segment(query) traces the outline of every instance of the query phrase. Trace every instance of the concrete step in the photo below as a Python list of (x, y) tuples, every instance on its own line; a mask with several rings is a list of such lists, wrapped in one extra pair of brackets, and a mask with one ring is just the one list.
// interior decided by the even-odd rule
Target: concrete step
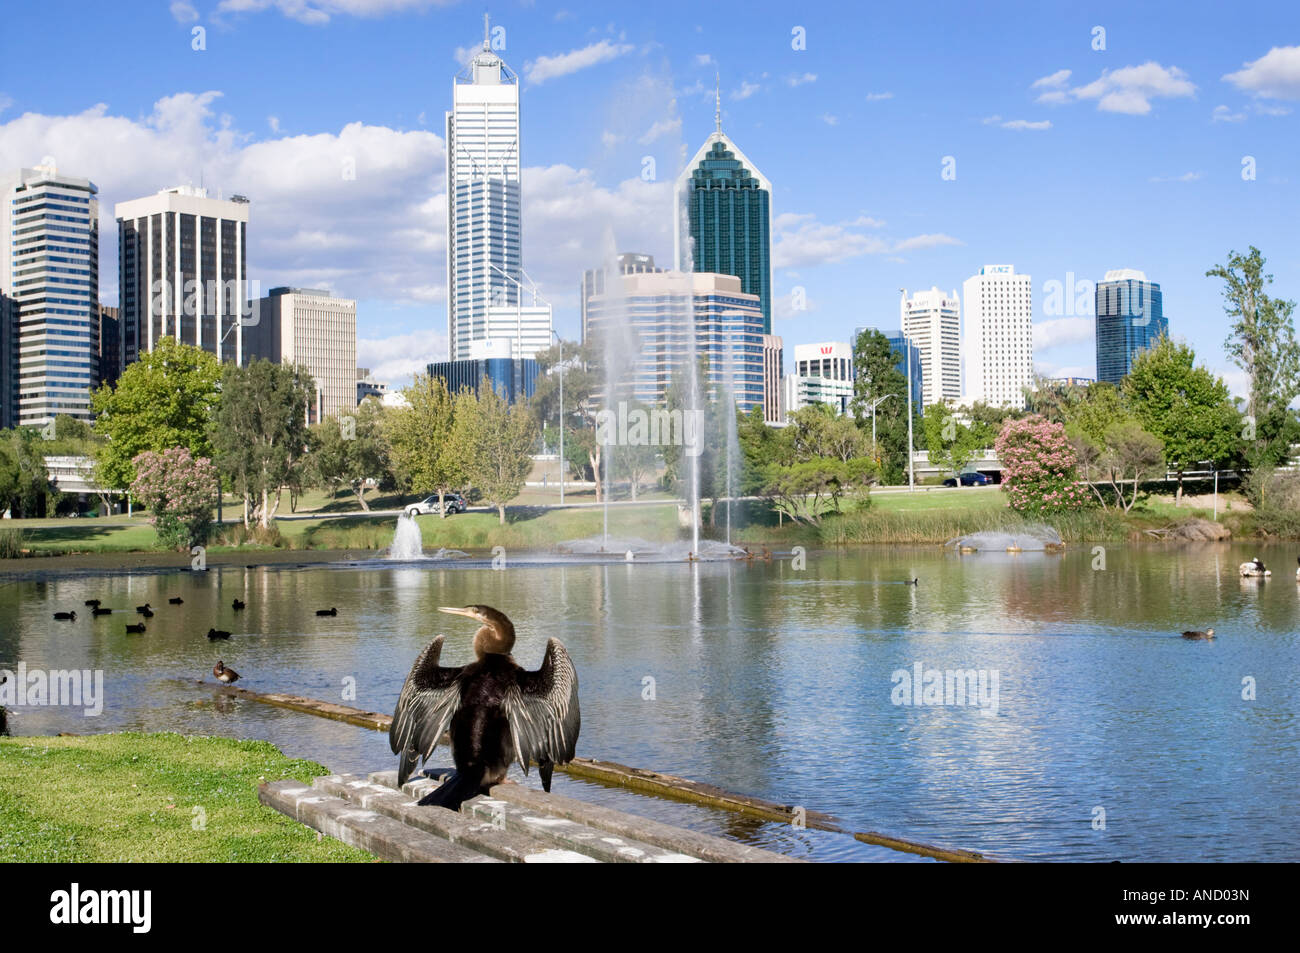
[(494, 823), (494, 819), (418, 806), (413, 798), (391, 787), (374, 783), (358, 775), (335, 775), (315, 778), (312, 786), (323, 794), (344, 799), (362, 808), (374, 811), (414, 829), (437, 837), (504, 862), (526, 863), (565, 862), (590, 863), (594, 860), (588, 853), (566, 849), (552, 838), (529, 837), (526, 829), (512, 828)]
[[(637, 850), (655, 850), (655, 855), (639, 858), (628, 852), (614, 859), (624, 862), (652, 862), (660, 858), (680, 861), (693, 859), (711, 862), (804, 862), (795, 858), (703, 833), (684, 829), (598, 805), (513, 784), (502, 784), (492, 787), (489, 797), (481, 796), (465, 803), (477, 816), (504, 816), (507, 828), (526, 830), (534, 837), (541, 837), (544, 829), (563, 837), (567, 833), (561, 822), (568, 821), (579, 826), (570, 830), (575, 834), (581, 829), (585, 832), (567, 841), (574, 850), (582, 850), (581, 843), (593, 848), (601, 842), (618, 852), (614, 841), (620, 840)], [(439, 781), (422, 778), (408, 782), (403, 791), (417, 800), (438, 786)], [(396, 771), (372, 772), (368, 777), (372, 783), (396, 790)], [(584, 831), (596, 831), (595, 838)]]
[(398, 862), (452, 863), (500, 862), (497, 859), (411, 827), (376, 811), (363, 808), (342, 798), (329, 796), (310, 786), (294, 780), (282, 780), (259, 785), (259, 801), (326, 835), (369, 852), (383, 860)]

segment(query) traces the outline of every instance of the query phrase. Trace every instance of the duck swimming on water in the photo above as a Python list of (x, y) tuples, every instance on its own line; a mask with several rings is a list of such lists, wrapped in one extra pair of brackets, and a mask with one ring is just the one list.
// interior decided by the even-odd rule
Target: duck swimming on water
[(233, 683), (240, 678), (239, 674), (232, 669), (224, 666), (224, 662), (219, 660), (214, 667), (212, 671), (214, 676), (220, 681), (227, 684)]
[(476, 661), (461, 667), (439, 666), (444, 637), (438, 635), (417, 658), (401, 692), (390, 729), (390, 748), (399, 758), (398, 785), (409, 779), (419, 758), (428, 759), (444, 731), (450, 731), (456, 773), (418, 803), (458, 810), (462, 802), (505, 780), (511, 762), (517, 762), (527, 774), (531, 760), (537, 762), (544, 789), (549, 792), (553, 766), (573, 759), (580, 728), (577, 672), (568, 653), (559, 639), (549, 638), (541, 668), (531, 672), (518, 665), (510, 654), (516, 639), (513, 623), (501, 612), (486, 605), (440, 607), (439, 611), (475, 618), (481, 625), (473, 639)]
[(1211, 628), (1203, 631), (1183, 631), (1182, 638), (1190, 640), (1214, 640), (1214, 629)]

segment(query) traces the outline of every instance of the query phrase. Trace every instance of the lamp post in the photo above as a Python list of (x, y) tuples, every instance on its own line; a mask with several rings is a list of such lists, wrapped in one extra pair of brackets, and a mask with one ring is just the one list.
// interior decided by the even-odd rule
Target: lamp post
[(891, 393), (882, 396), (871, 403), (872, 431), (872, 446), (873, 452), (878, 466), (880, 462), (876, 433), (877, 433), (876, 422), (876, 407), (885, 400), (895, 395)]

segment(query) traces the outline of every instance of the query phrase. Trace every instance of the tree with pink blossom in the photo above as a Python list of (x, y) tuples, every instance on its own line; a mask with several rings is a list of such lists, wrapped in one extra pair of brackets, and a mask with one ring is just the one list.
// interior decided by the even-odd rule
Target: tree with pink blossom
[(179, 549), (187, 549), (206, 540), (211, 522), (217, 476), (215, 468), (207, 457), (194, 458), (186, 447), (176, 447), (162, 452), (144, 451), (130, 461), (137, 474), (129, 492), (152, 512), (151, 521), (162, 545)]
[(1021, 514), (1039, 516), (1084, 508), (1091, 503), (1086, 486), (1078, 482), (1076, 453), (1068, 439), (1063, 426), (1039, 416), (1030, 416), (1025, 418), (1007, 420), (994, 444), (1002, 468), (1002, 485), (1012, 509)]

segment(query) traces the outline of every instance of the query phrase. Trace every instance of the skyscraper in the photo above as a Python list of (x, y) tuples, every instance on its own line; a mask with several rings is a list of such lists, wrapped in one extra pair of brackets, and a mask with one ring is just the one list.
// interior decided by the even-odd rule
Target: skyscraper
[(948, 294), (933, 286), (929, 291), (917, 291), (909, 298), (904, 289), (900, 301), (901, 332), (918, 348), (923, 381), (920, 406), (961, 397), (961, 352), (960, 301), (955, 290)]
[(533, 285), (524, 272), (522, 260), (519, 85), (517, 76), (493, 50), (485, 15), (483, 47), (453, 82), (453, 109), (446, 113), (446, 131), (448, 338), (450, 360), (468, 360), (474, 341), (512, 339), (514, 356), (531, 358), (537, 351), (551, 346), (551, 307), (537, 302), (535, 285), (532, 304), (524, 304), (524, 287)]
[(244, 314), (249, 293), (247, 278), (247, 236), (249, 201), (238, 194), (227, 200), (209, 197), (207, 190), (187, 185), (162, 190), (154, 195), (119, 203), (114, 207), (119, 232), (120, 344), (123, 366), (138, 360), (140, 354), (150, 352), (163, 335), (212, 353), (220, 360), (240, 360), (245, 325), (256, 319)]
[(90, 180), (60, 174), (52, 163), (22, 170), (0, 185), (0, 292), (9, 297), (9, 355), (10, 416), (14, 425), (43, 425), (63, 414), (90, 421), (90, 392), (98, 377), (98, 190)]
[(719, 96), (714, 131), (696, 153), (677, 180), (675, 192), (674, 256), (678, 269), (739, 276), (744, 293), (757, 295), (763, 317), (763, 334), (771, 334), (772, 277), (770, 239), (771, 215), (771, 183), (721, 129)]
[(318, 422), (328, 417), (348, 412), (357, 405), (356, 330), (356, 300), (333, 297), (327, 290), (276, 287), (256, 303), (257, 323), (244, 330), (242, 364), (261, 357), (276, 363), (304, 366), (311, 374), (315, 384), (315, 405), (308, 410), (308, 422)]
[(1168, 322), (1163, 313), (1162, 291), (1159, 284), (1147, 281), (1144, 272), (1131, 269), (1109, 270), (1095, 290), (1097, 380), (1119, 385), (1131, 369), (1138, 354), (1153, 347), (1160, 337), (1168, 335)]
[[(598, 268), (584, 270), (580, 291), (581, 323), (582, 341), (585, 342), (588, 328), (587, 302), (593, 296), (606, 294), (606, 281), (611, 269), (603, 265)], [(653, 255), (638, 253), (620, 253), (613, 264), (617, 274), (662, 273), (666, 269), (656, 266)]]
[(785, 411), (789, 414), (815, 403), (829, 404), (837, 414), (847, 413), (854, 394), (854, 358), (852, 346), (847, 342), (824, 342), (820, 343), (794, 345), (795, 374), (787, 375), (783, 383)]
[(1022, 409), (1025, 402), (1024, 389), (1033, 385), (1032, 284), (1030, 276), (1016, 274), (1013, 265), (987, 265), (963, 283), (965, 322), (962, 347), (964, 363), (965, 384), (962, 403), (982, 401), (990, 405)]

